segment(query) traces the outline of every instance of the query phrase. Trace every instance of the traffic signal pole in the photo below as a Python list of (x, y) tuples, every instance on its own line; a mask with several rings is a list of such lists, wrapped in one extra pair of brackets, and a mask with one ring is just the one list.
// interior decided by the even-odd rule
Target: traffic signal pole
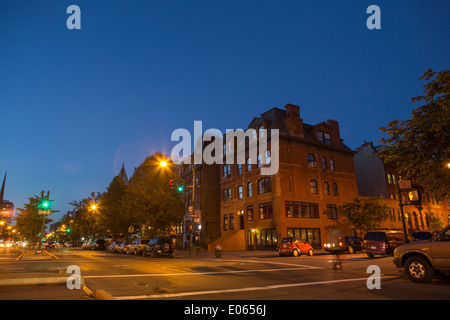
[[(38, 242), (36, 252), (35, 250), (35, 255), (41, 254), (42, 240), (37, 237), (38, 238)], [(48, 190), (47, 195), (45, 198), (41, 199), (41, 204), (39, 205), (40, 207), (42, 203), (44, 203), (48, 204), (44, 207), (48, 207), (49, 205), (49, 194), (50, 192)], [(45, 225), (46, 215), (43, 215), (43, 219), (40, 234), (42, 238), (44, 230), (45, 229)]]

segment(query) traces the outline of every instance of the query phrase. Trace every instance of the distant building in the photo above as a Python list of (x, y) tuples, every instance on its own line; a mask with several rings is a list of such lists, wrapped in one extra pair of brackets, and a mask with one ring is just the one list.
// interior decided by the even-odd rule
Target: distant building
[[(221, 244), (224, 250), (258, 250), (275, 249), (284, 237), (293, 236), (302, 238), (307, 241), (315, 248), (319, 248), (328, 240), (330, 231), (337, 226), (339, 206), (354, 199), (358, 196), (353, 160), (355, 152), (346, 146), (340, 136), (339, 125), (336, 120), (328, 120), (314, 125), (306, 124), (300, 116), (300, 107), (288, 103), (284, 109), (274, 108), (253, 119), (247, 128), (255, 128), (259, 139), (260, 129), (279, 129), (279, 172), (271, 176), (262, 176), (260, 172), (262, 165), (258, 158), (258, 163), (250, 163), (248, 157), (245, 164), (221, 164), (220, 189), (220, 211), (221, 237), (209, 246), (211, 251), (217, 243)], [(349, 228), (345, 232), (350, 235), (354, 231)]]
[(1, 189), (0, 190), (0, 219), (10, 225), (12, 221), (12, 217), (14, 213), (14, 205), (11, 201), (5, 200), (4, 199), (5, 186), (7, 173), (5, 171), (5, 173)]
[[(383, 201), (391, 210), (390, 219), (382, 223), (381, 228), (385, 229), (402, 230), (402, 225), (397, 186), (399, 176), (396, 165), (392, 163), (384, 163), (382, 159), (378, 156), (378, 152), (382, 150), (383, 146), (374, 146), (372, 142), (366, 142), (357, 148), (357, 152), (354, 157), (355, 169), (359, 195), (369, 197), (381, 197)], [(421, 206), (405, 205), (404, 210), (407, 227), (410, 232), (416, 230), (430, 229), (430, 214), (433, 214), (441, 219), (446, 226), (450, 219), (450, 212), (449, 199), (437, 193), (429, 192), (420, 185), (416, 185), (412, 182), (414, 187), (419, 189), (422, 193), (422, 201)], [(402, 203), (408, 204), (407, 193), (402, 191)]]
[(125, 182), (123, 183), (128, 186), (129, 184), (129, 180), (124, 166), (124, 162), (122, 166), (122, 167), (118, 175), (117, 176), (123, 180), (121, 181)]

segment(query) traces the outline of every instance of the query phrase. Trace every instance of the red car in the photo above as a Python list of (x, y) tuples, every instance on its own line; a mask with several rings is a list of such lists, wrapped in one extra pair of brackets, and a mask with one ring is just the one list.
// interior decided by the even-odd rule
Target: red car
[(299, 256), (303, 254), (306, 254), (310, 256), (314, 255), (314, 251), (311, 245), (305, 241), (299, 238), (293, 237), (282, 238), (281, 244), (279, 248), (279, 255), (281, 256), (288, 255)]

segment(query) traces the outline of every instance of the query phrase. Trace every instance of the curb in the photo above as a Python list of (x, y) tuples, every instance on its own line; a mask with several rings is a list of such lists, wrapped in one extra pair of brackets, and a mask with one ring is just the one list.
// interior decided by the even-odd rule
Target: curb
[(68, 277), (49, 277), (47, 278), (40, 277), (36, 278), (23, 278), (1, 279), (0, 282), (0, 287), (5, 286), (16, 286), (37, 285), (61, 284), (66, 284), (67, 280)]

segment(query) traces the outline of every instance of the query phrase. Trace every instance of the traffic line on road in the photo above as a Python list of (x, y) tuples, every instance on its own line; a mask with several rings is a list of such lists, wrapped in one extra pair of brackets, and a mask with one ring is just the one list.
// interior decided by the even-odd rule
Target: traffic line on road
[[(234, 289), (212, 290), (203, 291), (185, 292), (168, 294), (146, 295), (132, 296), (128, 296), (116, 297), (117, 299), (124, 300), (154, 299), (184, 297), (188, 296), (203, 295), (219, 294), (230, 293), (242, 292), (255, 291), (267, 290), (280, 289), (292, 287), (296, 287), (318, 285), (323, 285), (339, 283), (347, 282), (360, 281), (367, 281), (367, 278), (355, 278), (351, 279), (331, 280), (325, 281), (321, 281), (289, 284), (273, 285), (258, 287), (238, 288)], [(386, 276), (384, 277), (377, 277), (377, 279), (398, 278), (400, 277), (396, 276)]]
[(139, 277), (148, 277), (181, 276), (195, 276), (206, 275), (229, 274), (245, 273), (264, 272), (271, 272), (284, 271), (297, 270), (301, 270), (318, 269), (315, 267), (294, 267), (292, 268), (265, 269), (236, 270), (232, 271), (221, 271), (199, 272), (173, 273), (166, 273), (144, 274), (117, 275), (98, 275), (84, 276), (85, 279), (104, 278), (118, 278)]

